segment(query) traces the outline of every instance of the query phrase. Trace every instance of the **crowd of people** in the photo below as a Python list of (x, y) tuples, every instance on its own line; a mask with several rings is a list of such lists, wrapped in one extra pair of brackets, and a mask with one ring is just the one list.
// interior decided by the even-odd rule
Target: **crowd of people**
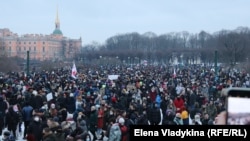
[[(101, 141), (129, 141), (129, 129), (130, 125), (213, 125), (217, 114), (225, 109), (225, 98), (219, 94), (223, 88), (230, 87), (249, 87), (249, 74), (245, 71), (219, 67), (217, 72), (210, 66), (193, 65), (185, 66), (146, 66), (142, 65), (128, 66), (116, 66), (83, 67), (77, 69), (77, 78), (71, 78), (71, 70), (62, 68), (51, 71), (33, 71), (28, 75), (24, 73), (12, 72), (0, 75), (0, 134), (3, 140), (17, 139), (21, 135), (26, 141), (92, 141), (96, 140)], [(117, 78), (109, 77), (111, 75), (119, 76)]]

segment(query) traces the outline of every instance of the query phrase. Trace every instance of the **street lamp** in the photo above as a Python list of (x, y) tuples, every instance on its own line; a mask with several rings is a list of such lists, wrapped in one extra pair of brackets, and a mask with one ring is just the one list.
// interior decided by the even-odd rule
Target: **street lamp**
[(180, 55), (181, 61), (180, 60), (182, 66), (183, 62), (183, 54)]
[(116, 65), (117, 67), (119, 63), (119, 59), (118, 61), (119, 57), (117, 55), (116, 57)]
[(102, 56), (99, 56), (100, 60), (99, 62), (100, 62), (102, 66)]
[(139, 64), (138, 57), (135, 57), (135, 64)]
[(128, 57), (128, 65), (130, 65), (130, 57)]

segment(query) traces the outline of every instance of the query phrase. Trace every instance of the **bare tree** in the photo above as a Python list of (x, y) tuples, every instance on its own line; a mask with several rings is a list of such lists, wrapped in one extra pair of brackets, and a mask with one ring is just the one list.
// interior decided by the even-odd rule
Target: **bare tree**
[(235, 62), (241, 61), (242, 58), (245, 58), (245, 54), (244, 52), (246, 48), (246, 42), (245, 38), (241, 36), (241, 34), (234, 32), (229, 32), (229, 33), (226, 31), (221, 31), (220, 33), (219, 40), (219, 44), (223, 45), (224, 46), (224, 50), (225, 54), (224, 53), (225, 60), (229, 60), (232, 65), (234, 65), (237, 63)]

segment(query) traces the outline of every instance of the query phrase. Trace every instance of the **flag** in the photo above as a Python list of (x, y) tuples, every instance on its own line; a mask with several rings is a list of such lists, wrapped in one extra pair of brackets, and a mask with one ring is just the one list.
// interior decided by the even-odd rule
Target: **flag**
[(76, 78), (77, 71), (76, 66), (74, 62), (73, 65), (71, 75), (75, 80)]
[(176, 72), (174, 68), (173, 78), (177, 77), (176, 76)]

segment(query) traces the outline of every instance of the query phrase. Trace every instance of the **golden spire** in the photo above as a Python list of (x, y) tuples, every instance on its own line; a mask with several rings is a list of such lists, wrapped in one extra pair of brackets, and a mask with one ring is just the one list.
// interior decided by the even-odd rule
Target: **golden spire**
[(58, 14), (58, 7), (57, 5), (57, 10), (55, 24), (57, 29), (61, 28), (60, 27), (60, 22)]

